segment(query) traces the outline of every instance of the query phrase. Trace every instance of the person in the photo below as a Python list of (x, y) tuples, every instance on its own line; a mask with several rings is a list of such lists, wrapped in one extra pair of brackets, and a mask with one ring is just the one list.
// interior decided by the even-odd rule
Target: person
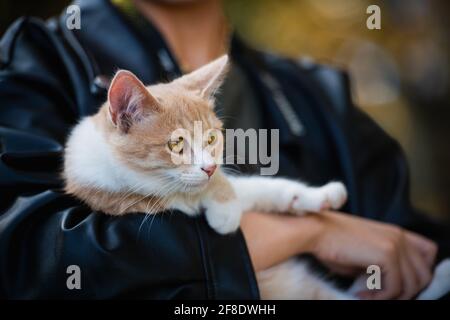
[[(46, 23), (34, 18), (21, 18), (8, 29), (0, 42), (0, 275), (0, 297), (12, 299), (52, 298), (155, 298), (259, 299), (255, 273), (296, 255), (310, 254), (336, 274), (354, 276), (372, 264), (380, 265), (383, 275), (382, 290), (359, 292), (363, 299), (411, 299), (429, 282), (435, 262), (449, 255), (449, 228), (430, 220), (413, 208), (409, 199), (407, 165), (399, 145), (351, 103), (346, 73), (330, 67), (288, 59), (256, 50), (246, 45), (229, 27), (219, 0), (137, 0), (131, 1), (79, 0), (74, 3), (80, 7), (80, 29), (68, 28), (68, 19), (73, 18), (70, 10)], [(143, 215), (112, 217), (96, 212), (62, 192), (61, 161), (64, 142), (70, 129), (81, 117), (93, 114), (106, 98), (109, 79), (118, 68), (131, 70), (146, 84), (169, 80), (205, 64), (228, 50), (233, 63), (219, 100), (219, 109), (228, 128), (258, 128), (280, 129), (279, 175), (303, 180), (319, 185), (332, 180), (343, 180), (349, 191), (348, 204), (339, 212), (326, 212), (299, 217), (251, 212), (245, 214), (239, 232), (221, 237), (210, 229), (203, 218), (192, 219), (179, 212), (152, 216), (151, 222), (142, 224)], [(70, 284), (73, 266), (78, 267), (80, 277), (78, 287)]]

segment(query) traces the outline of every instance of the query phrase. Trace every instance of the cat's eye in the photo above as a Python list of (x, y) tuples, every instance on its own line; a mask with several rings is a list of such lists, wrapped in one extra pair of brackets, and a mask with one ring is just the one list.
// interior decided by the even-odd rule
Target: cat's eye
[(207, 141), (209, 145), (213, 144), (216, 141), (217, 137), (215, 132), (211, 132), (208, 137), (208, 141)]
[(170, 141), (168, 142), (168, 146), (171, 151), (175, 153), (182, 153), (184, 144), (184, 140), (183, 137), (179, 137), (178, 140), (174, 141)]

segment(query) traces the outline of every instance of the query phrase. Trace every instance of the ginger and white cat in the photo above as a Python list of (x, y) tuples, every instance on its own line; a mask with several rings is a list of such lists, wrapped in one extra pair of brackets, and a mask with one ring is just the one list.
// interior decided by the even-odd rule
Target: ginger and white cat
[[(214, 94), (221, 84), (228, 68), (228, 57), (224, 56), (207, 65), (169, 83), (153, 85), (146, 87), (130, 72), (122, 70), (117, 72), (109, 88), (108, 99), (96, 114), (82, 120), (73, 130), (68, 140), (65, 152), (64, 174), (66, 192), (81, 199), (94, 209), (113, 215), (136, 213), (156, 214), (166, 210), (177, 209), (192, 217), (203, 211), (210, 226), (221, 234), (233, 232), (239, 227), (241, 216), (245, 211), (254, 210), (273, 212), (286, 212), (301, 215), (307, 212), (318, 212), (327, 208), (338, 209), (345, 203), (347, 195), (344, 185), (338, 182), (331, 182), (321, 187), (310, 187), (298, 182), (281, 178), (230, 176), (225, 175), (218, 164), (222, 158), (223, 141), (220, 134), (222, 123), (214, 114)], [(267, 299), (355, 299), (351, 295), (339, 290), (313, 274), (300, 259), (293, 259), (257, 274), (257, 279), (262, 298)], [(200, 122), (205, 133), (193, 139), (195, 122)], [(193, 159), (189, 163), (183, 162), (187, 154)]]

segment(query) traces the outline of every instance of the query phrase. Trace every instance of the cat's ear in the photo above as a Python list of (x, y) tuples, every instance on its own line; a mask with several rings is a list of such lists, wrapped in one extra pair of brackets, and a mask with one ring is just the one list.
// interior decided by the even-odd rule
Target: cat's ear
[(120, 70), (115, 75), (108, 90), (109, 113), (112, 123), (117, 127), (124, 131), (128, 131), (133, 123), (143, 118), (146, 113), (152, 112), (156, 112), (160, 110), (160, 106), (158, 102), (148, 91), (143, 84), (132, 72), (125, 70)]
[(199, 93), (201, 97), (208, 99), (212, 98), (217, 90), (222, 84), (227, 72), (229, 68), (229, 60), (228, 55), (223, 55), (215, 60), (188, 74), (176, 80), (179, 83), (189, 90), (194, 91)]

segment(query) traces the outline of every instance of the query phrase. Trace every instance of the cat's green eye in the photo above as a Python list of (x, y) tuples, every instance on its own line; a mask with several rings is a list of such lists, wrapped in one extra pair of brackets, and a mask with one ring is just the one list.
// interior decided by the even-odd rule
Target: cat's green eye
[(215, 132), (211, 132), (209, 135), (208, 140), (209, 141), (207, 141), (209, 145), (213, 144), (216, 141), (217, 137)]
[(168, 146), (171, 151), (175, 153), (182, 153), (184, 144), (184, 140), (183, 137), (179, 137), (177, 141), (170, 141), (168, 142)]

